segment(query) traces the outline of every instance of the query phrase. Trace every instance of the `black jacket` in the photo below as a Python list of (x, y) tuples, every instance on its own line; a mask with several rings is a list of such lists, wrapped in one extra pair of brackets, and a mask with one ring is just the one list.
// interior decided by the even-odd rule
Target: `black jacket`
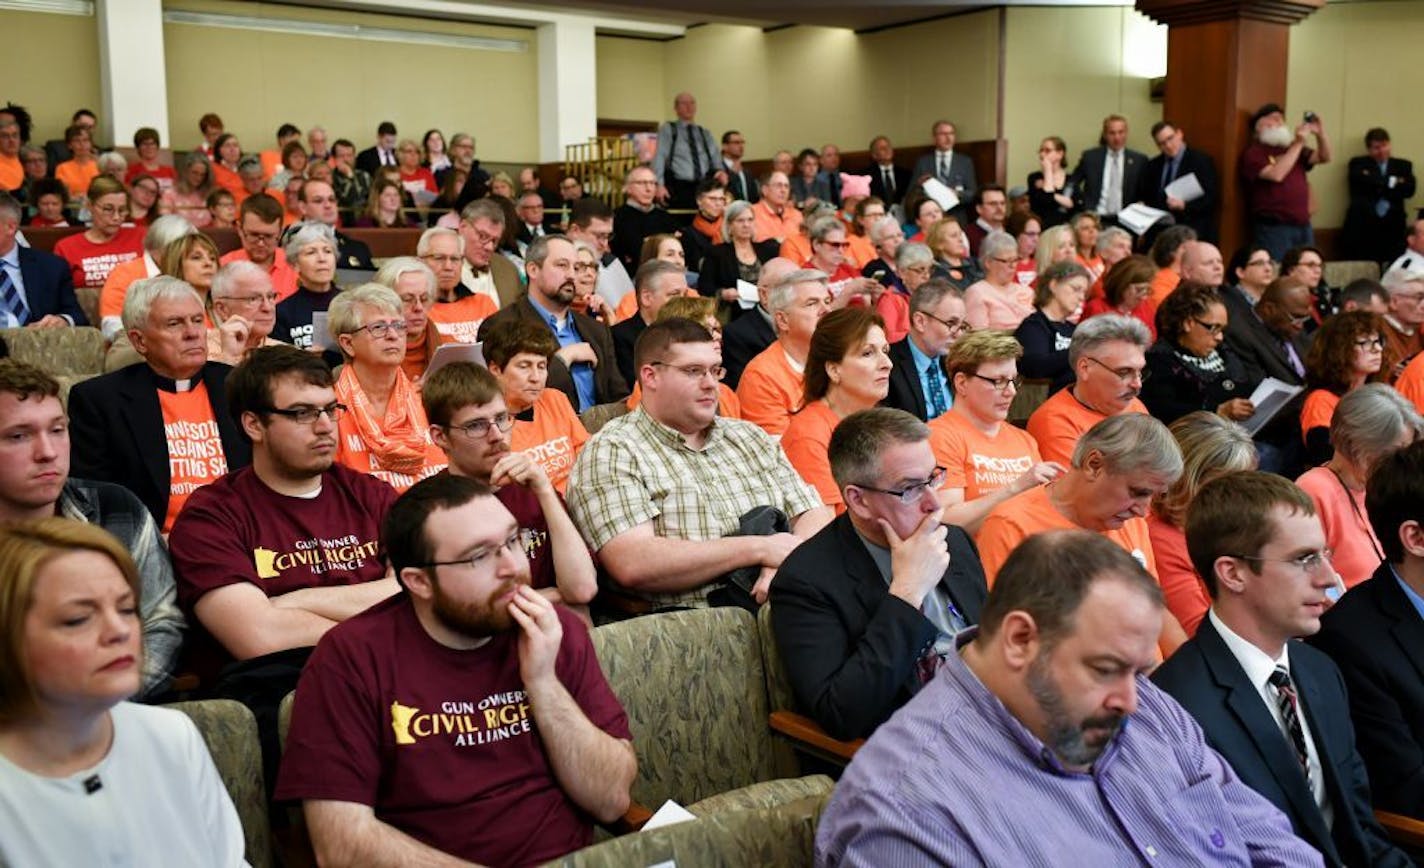
[(1143, 383), (1139, 396), (1152, 416), (1167, 424), (1189, 413), (1201, 410), (1215, 412), (1219, 405), (1233, 398), (1249, 398), (1258, 382), (1250, 379), (1240, 359), (1226, 346), (1219, 347), (1218, 352), (1223, 362), (1223, 370), (1214, 376), (1208, 375), (1180, 359), (1168, 341), (1160, 340), (1145, 353), (1147, 378)]
[[(1171, 211), (1177, 225), (1187, 226), (1195, 230), (1200, 240), (1212, 242), (1217, 240), (1216, 210), (1219, 197), (1219, 184), (1212, 158), (1204, 152), (1190, 148), (1184, 148), (1176, 177), (1179, 179), (1193, 173), (1204, 190), (1204, 197), (1186, 203), (1182, 211)], [(1155, 208), (1168, 211), (1162, 180), (1167, 158), (1160, 154), (1148, 161), (1139, 175), (1135, 199)]]
[[(909, 336), (890, 346), (889, 353), (893, 366), (891, 371), (887, 396), (881, 405), (907, 411), (923, 421), (928, 421), (928, 403), (921, 384), (920, 373), (916, 369)], [(946, 385), (950, 384), (945, 356), (940, 358), (940, 366)]]
[(1326, 792), (1334, 813), (1333, 834), (1316, 804), (1292, 746), (1260, 694), (1209, 619), (1205, 619), (1195, 635), (1154, 672), (1152, 681), (1179, 702), (1202, 728), (1211, 747), (1221, 753), (1242, 780), (1288, 816), (1297, 835), (1322, 852), (1328, 865), (1408, 866), (1414, 863), (1392, 846), (1373, 815), (1365, 766), (1355, 748), (1355, 734), (1346, 710), (1345, 686), (1339, 671), (1326, 655), (1298, 641), (1290, 645), (1290, 669), (1324, 774)]
[(745, 312), (725, 327), (723, 334), (723, 364), (726, 369), (725, 383), (732, 389), (736, 390), (741, 374), (750, 361), (776, 341), (775, 331), (762, 314), (759, 307)]
[[(834, 737), (845, 739), (867, 736), (918, 690), (917, 661), (936, 639), (937, 629), (922, 613), (888, 592), (888, 586), (845, 513), (795, 549), (784, 561), (771, 585), (772, 621), (775, 635), (798, 706)], [(985, 576), (975, 546), (964, 530), (950, 525), (948, 539), (951, 562), (942, 582), (964, 619), (976, 625), (987, 593)]]
[(1366, 581), (1351, 589), (1323, 618), (1321, 630), (1309, 642), (1329, 655), (1339, 668), (1349, 689), (1349, 707), (1354, 721), (1357, 746), (1369, 772), (1376, 805), (1381, 809), (1415, 817), (1424, 817), (1424, 622), (1396, 581), (1390, 565), (1386, 562)]

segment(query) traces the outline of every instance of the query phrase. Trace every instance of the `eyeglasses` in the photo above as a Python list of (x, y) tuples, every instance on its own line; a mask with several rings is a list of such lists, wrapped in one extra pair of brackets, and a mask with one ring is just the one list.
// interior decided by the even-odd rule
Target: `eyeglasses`
[(1259, 259), (1254, 259), (1250, 260), (1245, 264), (1249, 267), (1273, 267), (1275, 262), (1268, 258), (1263, 260)]
[(468, 439), (475, 440), (486, 437), (492, 427), (506, 433), (511, 430), (515, 422), (514, 417), (506, 411), (489, 418), (478, 418), (457, 426), (443, 426), (447, 432), (459, 432)]
[(442, 255), (428, 254), (420, 258), (425, 261), (445, 265), (453, 265), (461, 262), (462, 257), (455, 255)]
[(324, 414), (334, 423), (340, 419), (347, 409), (346, 405), (339, 403), (333, 403), (323, 407), (300, 406), (289, 408), (278, 408), (272, 407), (266, 408), (265, 412), (285, 417), (300, 425), (309, 426), (313, 424)]
[(1378, 336), (1360, 339), (1355, 341), (1355, 346), (1359, 349), (1365, 349), (1382, 350), (1385, 344), (1384, 340)]
[(532, 547), (537, 535), (535, 531), (526, 529), (518, 529), (500, 544), (492, 548), (480, 548), (465, 558), (414, 565), (421, 567), (457, 566), (464, 565), (474, 569), (480, 569), (487, 563), (490, 556), (501, 550), (513, 554), (517, 549), (527, 553)]
[(1144, 368), (1133, 368), (1129, 367), (1118, 369), (1112, 368), (1094, 357), (1085, 356), (1086, 359), (1110, 372), (1125, 384), (1129, 384), (1135, 379), (1140, 383), (1145, 382), (1149, 376), (1149, 371)]
[(256, 304), (265, 301), (271, 304), (276, 304), (279, 298), (278, 294), (274, 292), (252, 294), (240, 296), (227, 296), (214, 300), (225, 300), (229, 302), (244, 305)]
[(818, 243), (840, 250), (846, 249), (850, 246), (849, 242), (843, 241), (838, 242), (834, 241), (825, 240), (818, 242)]
[(988, 261), (999, 263), (999, 264), (1009, 266), (1016, 264), (1018, 260), (1017, 257), (989, 257)]
[(278, 233), (263, 233), (251, 231), (239, 230), (243, 240), (255, 244), (274, 244), (278, 239)]
[(958, 319), (945, 320), (926, 311), (917, 311), (925, 316), (941, 324), (952, 334), (957, 335), (969, 331), (972, 327), (968, 322)]
[(724, 367), (720, 365), (709, 366), (701, 365), (687, 365), (679, 366), (660, 361), (652, 361), (651, 365), (671, 368), (680, 372), (690, 380), (695, 381), (700, 381), (709, 374), (717, 381), (721, 381), (726, 372)]
[(995, 391), (1002, 392), (1007, 392), (1011, 386), (1016, 391), (1021, 387), (1023, 380), (1022, 376), (991, 378), (976, 373), (971, 375), (975, 378), (990, 384)]
[(1215, 336), (1222, 334), (1226, 326), (1224, 324), (1207, 322), (1192, 316), (1193, 321), (1199, 326), (1208, 332), (1210, 335)]
[(1312, 575), (1327, 567), (1333, 569), (1332, 561), (1334, 553), (1329, 547), (1288, 559), (1267, 558), (1237, 554), (1227, 556), (1250, 562), (1262, 563), (1269, 562), (1290, 564)]
[(372, 337), (378, 339), (386, 337), (392, 333), (404, 334), (407, 326), (406, 322), (402, 320), (396, 321), (379, 321), (355, 328), (350, 334), (362, 331), (368, 331)]
[(932, 491), (938, 489), (944, 478), (947, 469), (942, 466), (936, 466), (928, 479), (918, 482), (909, 483), (900, 489), (884, 489), (858, 485), (856, 487), (866, 491), (890, 495), (899, 499), (901, 505), (910, 505), (920, 499), (926, 491)]

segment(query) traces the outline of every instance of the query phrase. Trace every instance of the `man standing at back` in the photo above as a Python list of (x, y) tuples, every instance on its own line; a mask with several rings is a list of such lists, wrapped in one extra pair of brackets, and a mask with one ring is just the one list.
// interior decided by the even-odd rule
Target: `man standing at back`
[[(1183, 130), (1168, 121), (1159, 121), (1151, 127), (1151, 134), (1160, 154), (1149, 160), (1140, 174), (1138, 188), (1131, 199), (1171, 213), (1177, 224), (1192, 228), (1200, 240), (1214, 242), (1217, 238), (1215, 213), (1219, 194), (1217, 174), (1211, 158), (1207, 153), (1187, 147)], [(1168, 195), (1165, 188), (1188, 175), (1194, 175), (1204, 194), (1190, 201)]]
[[(1312, 112), (1293, 130), (1287, 126), (1283, 110), (1278, 104), (1268, 103), (1257, 110), (1249, 120), (1253, 138), (1239, 158), (1238, 169), (1245, 190), (1254, 243), (1264, 247), (1278, 263), (1289, 248), (1314, 244), (1310, 210), (1310, 194), (1306, 173), (1318, 165), (1329, 162), (1333, 152), (1320, 120)], [(1314, 134), (1317, 148), (1306, 147), (1307, 137)]]
[(947, 120), (937, 120), (931, 128), (934, 150), (918, 159), (911, 174), (916, 185), (922, 184), (929, 178), (937, 179), (959, 197), (959, 204), (949, 213), (962, 219), (968, 202), (978, 190), (975, 169), (971, 160), (953, 150), (957, 140), (957, 127)]
[(727, 179), (721, 165), (715, 141), (710, 131), (694, 122), (698, 104), (692, 93), (682, 92), (675, 97), (673, 106), (678, 120), (663, 123), (658, 130), (657, 150), (652, 167), (657, 201), (672, 209), (690, 209), (695, 207), (696, 186), (709, 175), (716, 174), (725, 185)]
[(1078, 192), (1076, 197), (1086, 209), (1098, 213), (1104, 225), (1115, 225), (1118, 212), (1135, 199), (1139, 184), (1139, 175), (1148, 160), (1144, 154), (1127, 148), (1128, 126), (1126, 118), (1115, 114), (1104, 118), (1099, 146), (1085, 151), (1069, 180)]

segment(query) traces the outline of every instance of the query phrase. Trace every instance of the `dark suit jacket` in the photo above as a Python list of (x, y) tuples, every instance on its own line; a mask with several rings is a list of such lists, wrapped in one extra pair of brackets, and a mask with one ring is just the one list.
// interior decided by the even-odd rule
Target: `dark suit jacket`
[[(720, 289), (736, 287), (739, 276), (738, 265), (734, 245), (730, 242), (718, 244), (707, 250), (700, 264), (698, 290), (702, 295), (713, 297), (718, 295)], [(753, 247), (757, 259), (764, 264), (779, 255), (779, 245), (773, 240), (769, 239), (761, 242), (754, 242)], [(686, 230), (686, 234), (695, 234), (690, 230)], [(684, 250), (687, 251), (687, 244), (684, 240)]]
[(894, 182), (894, 189), (892, 193), (885, 189), (881, 167), (877, 164), (872, 164), (867, 171), (871, 178), (870, 187), (871, 195), (880, 198), (888, 207), (902, 201), (907, 193), (913, 180), (910, 171), (898, 166), (893, 166), (892, 174)]
[(65, 260), (51, 253), (19, 245), (17, 255), (28, 308), (30, 313), (29, 322), (36, 322), (49, 314), (68, 315), (76, 326), (88, 325), (88, 321), (78, 303), (72, 281), (71, 269)]
[(1329, 655), (1339, 667), (1348, 687), (1351, 713), (1355, 723), (1358, 748), (1369, 772), (1377, 807), (1415, 817), (1424, 817), (1424, 624), (1392, 574), (1390, 565), (1386, 563), (1368, 580), (1347, 592), (1324, 616), (1321, 630), (1309, 642)]
[(728, 179), (727, 187), (730, 198), (740, 199), (754, 204), (760, 200), (759, 186), (756, 174), (747, 169), (744, 162), (740, 174), (726, 167), (725, 161), (718, 164), (722, 170), (726, 172)]
[[(165, 519), (170, 492), (169, 455), (164, 432), (162, 411), (157, 392), (158, 377), (146, 363), (138, 363), (73, 386), (68, 402), (71, 448), (71, 476), (120, 484), (137, 495), (161, 527)], [(229, 472), (251, 463), (251, 447), (229, 415), (224, 385), (231, 367), (208, 361), (199, 375), (207, 387)]]
[(674, 234), (679, 230), (679, 223), (663, 208), (655, 207), (645, 213), (627, 203), (614, 210), (613, 227), (613, 237), (610, 243), (610, 249), (623, 263), (630, 277), (634, 276), (640, 264), (641, 247), (648, 236), (661, 233)]
[(626, 383), (633, 383), (637, 381), (634, 365), (634, 353), (636, 340), (648, 326), (640, 313), (636, 312), (632, 316), (614, 325), (610, 330), (613, 340), (618, 368)]
[[(915, 367), (908, 336), (900, 341), (891, 345), (889, 351), (892, 364), (887, 397), (881, 405), (903, 410), (912, 414), (923, 421), (927, 421), (928, 407), (919, 374)], [(941, 358), (941, 367), (946, 384), (950, 382), (945, 359)]]
[(1339, 671), (1327, 656), (1303, 643), (1293, 642), (1290, 647), (1291, 672), (1325, 777), (1325, 789), (1334, 812), (1333, 834), (1316, 805), (1290, 743), (1260, 695), (1209, 619), (1204, 619), (1194, 638), (1184, 644), (1152, 675), (1152, 680), (1181, 704), (1201, 726), (1210, 745), (1228, 761), (1242, 781), (1269, 800), (1290, 818), (1296, 834), (1323, 853), (1329, 865), (1410, 865), (1414, 863), (1390, 844), (1373, 815), (1365, 767), (1355, 748), (1355, 736), (1346, 709), (1345, 686)]
[[(1107, 157), (1107, 148), (1097, 147), (1084, 152), (1069, 179), (1075, 191), (1074, 196), (1082, 209), (1096, 211), (1102, 194), (1103, 175)], [(1124, 149), (1122, 185), (1122, 207), (1132, 204), (1139, 183), (1139, 176), (1147, 162), (1147, 157), (1142, 153), (1129, 149)]]
[(369, 247), (365, 242), (337, 232), (338, 249), (337, 268), (374, 270), (375, 266), (372, 260)]
[[(1410, 161), (1392, 158), (1388, 161), (1385, 173), (1381, 173), (1378, 163), (1368, 156), (1351, 158), (1348, 165), (1349, 203), (1341, 238), (1347, 257), (1381, 262), (1393, 259), (1403, 251), (1406, 222), (1405, 201), (1413, 197), (1417, 186)], [(1377, 214), (1376, 203), (1382, 199), (1387, 201), (1388, 209), (1383, 217)], [(1391, 189), (1388, 182), (1389, 176), (1399, 179)]]
[[(893, 595), (845, 513), (794, 550), (784, 561), (771, 585), (772, 619), (775, 635), (798, 706), (834, 737), (845, 739), (867, 736), (915, 693), (920, 685), (915, 663), (934, 643), (938, 630), (922, 613)], [(975, 625), (987, 594), (985, 577), (975, 546), (961, 528), (949, 526), (950, 565), (941, 581), (965, 620)]]
[(356, 157), (354, 162), (355, 168), (365, 171), (374, 178), (381, 165), (379, 151), (377, 147), (373, 146), (359, 152)]
[[(1180, 178), (1194, 173), (1206, 194), (1201, 198), (1187, 203), (1181, 212), (1171, 212), (1177, 224), (1192, 227), (1201, 240), (1213, 242), (1217, 241), (1216, 209), (1219, 196), (1219, 185), (1216, 171), (1210, 156), (1199, 150), (1185, 148), (1181, 156), (1181, 161), (1176, 177)], [(1135, 199), (1155, 208), (1168, 210), (1162, 180), (1167, 158), (1159, 154), (1148, 161), (1140, 173)]]
[[(1292, 384), (1303, 384), (1303, 378), (1295, 373), (1281, 342), (1257, 316), (1241, 290), (1231, 285), (1221, 288), (1221, 295), (1228, 313), (1228, 323), (1223, 344), (1243, 364), (1247, 382), (1258, 385), (1267, 375)], [(1257, 434), (1255, 438), (1265, 442), (1280, 444), (1287, 438), (1299, 439), (1299, 417), (1305, 394), (1304, 390)], [(1292, 343), (1303, 363), (1309, 347), (1303, 337), (1297, 337)]]
[(775, 331), (762, 314), (759, 307), (744, 312), (724, 328), (722, 352), (726, 374), (724, 380), (728, 387), (735, 390), (741, 374), (752, 359), (776, 341)]
[[(618, 369), (613, 339), (608, 328), (586, 315), (569, 310), (579, 335), (592, 346), (599, 361), (594, 370), (596, 403), (601, 404), (625, 399), (631, 391)], [(477, 336), (483, 341), (489, 328), (496, 323), (511, 320), (531, 322), (547, 327), (547, 323), (528, 300), (526, 293), (521, 293), (516, 300), (482, 322)], [(576, 410), (580, 405), (572, 373), (556, 355), (549, 360), (547, 386), (564, 392)], [(496, 253), (493, 259), (503, 259)]]
[[(950, 163), (950, 177), (946, 183), (949, 188), (956, 191), (961, 203), (954, 211), (963, 213), (968, 208), (970, 199), (977, 189), (977, 183), (974, 165), (968, 156), (955, 150)], [(912, 172), (911, 184), (920, 184), (925, 176), (937, 177), (937, 166), (938, 152), (933, 150), (921, 156), (916, 162)]]

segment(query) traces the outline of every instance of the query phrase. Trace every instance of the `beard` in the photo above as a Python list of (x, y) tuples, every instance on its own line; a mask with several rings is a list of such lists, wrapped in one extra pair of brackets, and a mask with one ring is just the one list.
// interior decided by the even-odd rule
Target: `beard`
[(502, 583), (482, 602), (459, 602), (447, 595), (437, 581), (433, 586), (432, 611), (437, 620), (446, 628), (471, 639), (483, 638), (513, 629), (515, 623), (508, 610), (508, 604), (496, 604), (497, 600), (521, 584), (530, 584), (527, 570), (513, 580)]
[[(1045, 745), (1067, 766), (1080, 767), (1091, 766), (1111, 742), (1122, 726), (1124, 716), (1115, 714), (1086, 718), (1080, 722), (1074, 722), (1068, 712), (1062, 691), (1049, 672), (1049, 649), (1044, 649), (1029, 668), (1026, 681), (1028, 688), (1044, 715), (1046, 727)], [(1088, 741), (1087, 730), (1106, 731), (1106, 736)]]
[(1266, 145), (1274, 147), (1289, 147), (1294, 140), (1294, 133), (1283, 125), (1268, 128), (1259, 132), (1257, 137), (1260, 142)]

